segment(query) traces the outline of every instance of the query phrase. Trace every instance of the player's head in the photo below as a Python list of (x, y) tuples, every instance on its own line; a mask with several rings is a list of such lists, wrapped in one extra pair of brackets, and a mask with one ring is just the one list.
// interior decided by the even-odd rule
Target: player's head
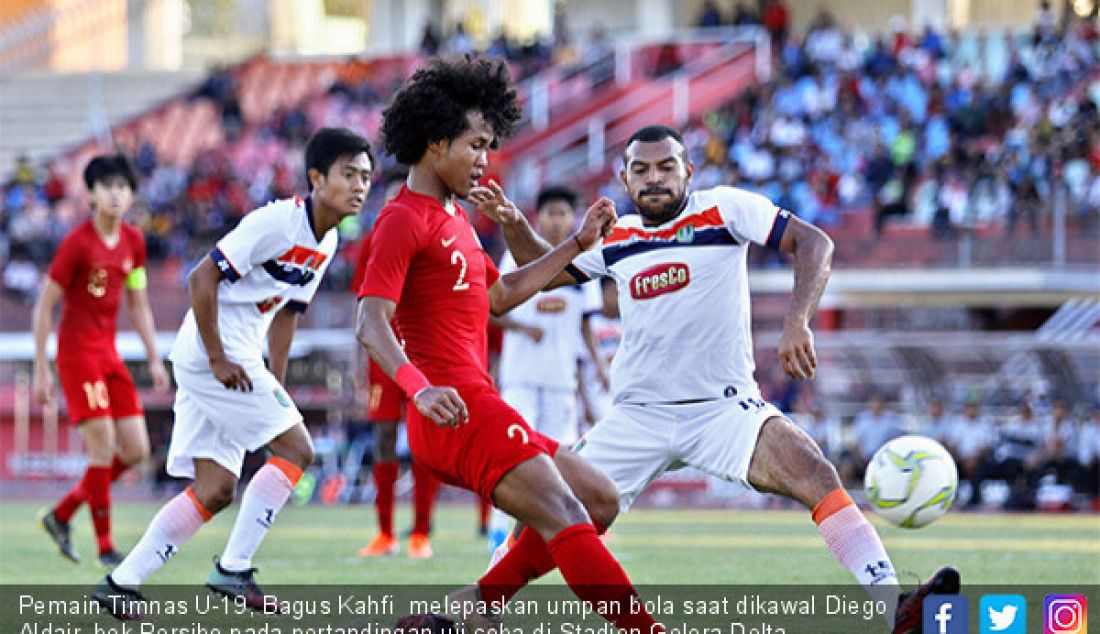
[(396, 95), (383, 114), (382, 135), (385, 149), (401, 163), (425, 167), (433, 171), (450, 193), (464, 198), (483, 174), (487, 164), (487, 151), (497, 148), (498, 140), (511, 134), (521, 114), (505, 61), (467, 55), (459, 58), (436, 58), (415, 73)]
[(623, 154), (624, 168), (619, 175), (637, 210), (648, 224), (660, 224), (676, 216), (683, 207), (695, 166), (689, 161), (683, 139), (678, 131), (663, 125), (652, 125), (638, 129), (627, 141)]
[(84, 169), (83, 178), (89, 192), (91, 205), (96, 213), (120, 217), (130, 209), (137, 184), (135, 172), (130, 162), (122, 153), (107, 155), (100, 155), (93, 158)]
[(345, 128), (322, 128), (309, 139), (305, 151), (305, 163), (308, 188), (315, 203), (336, 212), (341, 216), (353, 215), (359, 212), (369, 192), (374, 163), (369, 144), (364, 138)]
[(553, 245), (558, 245), (567, 239), (574, 225), (577, 200), (577, 194), (571, 189), (564, 186), (555, 185), (544, 188), (537, 196), (537, 221), (539, 233), (549, 242)]

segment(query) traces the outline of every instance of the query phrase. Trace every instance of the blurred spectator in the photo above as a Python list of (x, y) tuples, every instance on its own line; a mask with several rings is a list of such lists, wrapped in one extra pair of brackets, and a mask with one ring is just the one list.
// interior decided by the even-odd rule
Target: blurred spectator
[(875, 392), (870, 398), (866, 409), (857, 414), (853, 421), (850, 440), (841, 458), (838, 468), (842, 481), (851, 484), (861, 481), (867, 465), (877, 450), (888, 441), (902, 434), (900, 422), (895, 413), (888, 409), (885, 397), (882, 393)]
[(472, 38), (467, 34), (464, 23), (460, 21), (456, 24), (452, 33), (448, 38), (444, 46), (444, 48), (447, 53), (460, 55), (474, 52), (475, 49)]
[(835, 464), (839, 461), (844, 450), (843, 441), (843, 430), (840, 421), (834, 417), (828, 415), (820, 401), (812, 398), (801, 398), (796, 400), (796, 407), (791, 416), (792, 420), (804, 430), (815, 442), (821, 449), (826, 458)]
[(705, 0), (700, 10), (700, 13), (696, 20), (696, 26), (702, 28), (718, 27), (722, 25), (722, 17), (715, 0)]
[(425, 23), (419, 46), (419, 49), (422, 54), (429, 57), (435, 55), (439, 51), (440, 43), (440, 39), (431, 21)]
[(918, 418), (918, 428), (919, 433), (935, 440), (946, 446), (949, 441), (948, 435), (951, 428), (951, 421), (946, 412), (944, 400), (940, 397), (934, 397), (929, 401), (927, 414)]
[(1040, 479), (1047, 474), (1054, 475), (1058, 482), (1071, 485), (1078, 490), (1085, 489), (1083, 465), (1078, 461), (1079, 437), (1078, 423), (1072, 417), (1069, 405), (1064, 399), (1056, 399), (1052, 405), (1048, 421), (1043, 425), (1044, 429), (1037, 454), (1033, 462), (1035, 465), (1028, 477), (1030, 488), (1037, 488)]
[(736, 3), (731, 23), (735, 26), (751, 26), (760, 24), (760, 19), (756, 12), (751, 8), (747, 2), (741, 0)]
[(991, 423), (981, 415), (981, 405), (979, 401), (972, 398), (965, 403), (962, 415), (954, 417), (949, 425), (946, 436), (947, 447), (955, 459), (959, 470), (960, 480), (969, 480), (971, 494), (966, 506), (977, 507), (982, 503), (981, 484), (991, 475), (992, 455), (995, 433)]
[(776, 50), (783, 45), (787, 37), (790, 23), (790, 12), (784, 0), (767, 0), (764, 7), (761, 18), (763, 26), (769, 33), (772, 39), (773, 46)]
[(1018, 413), (1002, 430), (994, 451), (994, 466), (991, 476), (1002, 478), (1008, 483), (1011, 493), (1005, 508), (1025, 509), (1034, 507), (1034, 498), (1028, 488), (1027, 473), (1038, 467), (1042, 459), (1040, 448), (1044, 433), (1041, 423), (1037, 420), (1029, 403), (1025, 399), (1019, 404)]

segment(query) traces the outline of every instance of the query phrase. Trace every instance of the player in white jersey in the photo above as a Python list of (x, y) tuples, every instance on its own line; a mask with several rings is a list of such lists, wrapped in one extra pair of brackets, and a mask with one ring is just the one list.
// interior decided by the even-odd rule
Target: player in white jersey
[[(289, 351), (299, 314), (308, 306), (336, 250), (338, 222), (359, 212), (369, 190), (373, 164), (368, 141), (348, 130), (325, 128), (316, 133), (306, 145), (305, 160), (310, 197), (275, 201), (246, 215), (191, 272), (188, 282), (191, 305), (170, 354), (178, 388), (174, 406), (175, 418), (167, 465), (170, 476), (193, 478), (192, 485), (161, 508), (130, 555), (93, 590), (92, 597), (120, 620), (140, 619), (138, 586), (172, 557), (205, 522), (232, 502), (246, 452), (265, 447), (273, 454), (245, 488), (239, 512), (224, 551), (207, 581), (207, 588), (262, 611), (264, 595), (255, 582), (251, 559), (315, 452), (301, 415), (284, 390)], [(265, 338), (269, 344), (270, 362), (265, 368), (263, 356)]]
[(594, 424), (605, 417), (611, 411), (612, 403), (609, 377), (606, 373), (614, 358), (622, 338), (622, 324), (619, 312), (617, 296), (617, 287), (613, 279), (607, 277), (600, 279), (602, 299), (602, 305), (599, 311), (590, 315), (588, 322), (589, 328), (598, 356), (598, 362), (588, 362), (583, 365), (579, 397), (582, 402), (581, 409), (586, 427)]
[[(798, 500), (809, 509), (829, 549), (876, 601), (883, 601), (889, 626), (896, 632), (920, 631), (923, 599), (928, 594), (958, 592), (959, 574), (946, 566), (916, 591), (903, 596), (893, 567), (876, 532), (842, 487), (836, 471), (811, 438), (762, 398), (755, 382), (746, 261), (749, 243), (776, 248), (794, 256), (794, 287), (778, 351), (785, 373), (798, 380), (813, 378), (817, 364), (809, 323), (829, 275), (833, 246), (828, 236), (757, 194), (730, 187), (688, 192), (693, 170), (680, 133), (664, 126), (648, 126), (637, 131), (626, 144), (621, 178), (639, 214), (623, 216), (598, 248), (581, 255), (551, 285), (573, 284), (608, 275), (616, 281), (624, 335), (611, 367), (612, 412), (580, 440), (579, 453), (614, 479), (620, 490), (620, 507), (624, 512), (644, 488), (665, 471), (689, 466), (757, 491), (775, 493)], [(499, 190), (474, 197), (482, 211), (500, 218), (510, 250), (523, 265), (547, 250)]]

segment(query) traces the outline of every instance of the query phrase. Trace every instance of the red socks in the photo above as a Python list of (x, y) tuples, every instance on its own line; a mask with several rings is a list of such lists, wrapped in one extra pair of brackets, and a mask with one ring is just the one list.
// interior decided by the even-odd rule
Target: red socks
[(83, 487), (87, 494), (87, 498), (100, 554), (104, 554), (114, 548), (110, 533), (111, 524), (110, 515), (110, 488), (112, 468), (91, 466), (86, 471), (83, 481)]
[(412, 533), (426, 535), (430, 532), (431, 524), (431, 515), (438, 484), (428, 469), (413, 460), (412, 467), (414, 479), (414, 511), (415, 517)]
[(621, 629), (633, 628), (640, 632), (663, 632), (663, 628), (642, 608), (636, 592), (625, 572), (599, 539), (595, 528), (589, 524), (578, 524), (564, 529), (547, 544), (532, 530), (526, 528), (508, 554), (478, 582), (483, 600), (491, 604), (501, 605), (529, 581), (557, 567), (576, 596), (595, 606), (606, 606), (618, 603), (619, 607), (601, 615)]
[[(88, 496), (84, 486), (83, 477), (62, 499), (54, 508), (55, 517), (61, 522), (68, 523), (80, 506), (87, 500)], [(111, 482), (116, 480), (130, 467), (122, 462), (119, 456), (115, 455), (110, 466)]]
[(398, 473), (398, 464), (394, 462), (375, 462), (372, 469), (377, 491), (375, 502), (375, 506), (378, 517), (379, 529), (382, 534), (393, 537), (393, 515), (395, 491), (394, 491)]

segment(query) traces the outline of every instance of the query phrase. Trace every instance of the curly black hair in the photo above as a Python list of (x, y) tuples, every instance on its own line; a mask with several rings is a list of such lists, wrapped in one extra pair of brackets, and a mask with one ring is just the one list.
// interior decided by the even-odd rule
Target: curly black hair
[(382, 133), (383, 145), (401, 164), (412, 165), (419, 161), (431, 142), (451, 141), (461, 135), (469, 126), (467, 111), (479, 111), (498, 138), (510, 136), (521, 114), (515, 90), (511, 84), (505, 60), (467, 55), (458, 58), (433, 58), (426, 67), (419, 69), (397, 93), (389, 107), (383, 112)]

